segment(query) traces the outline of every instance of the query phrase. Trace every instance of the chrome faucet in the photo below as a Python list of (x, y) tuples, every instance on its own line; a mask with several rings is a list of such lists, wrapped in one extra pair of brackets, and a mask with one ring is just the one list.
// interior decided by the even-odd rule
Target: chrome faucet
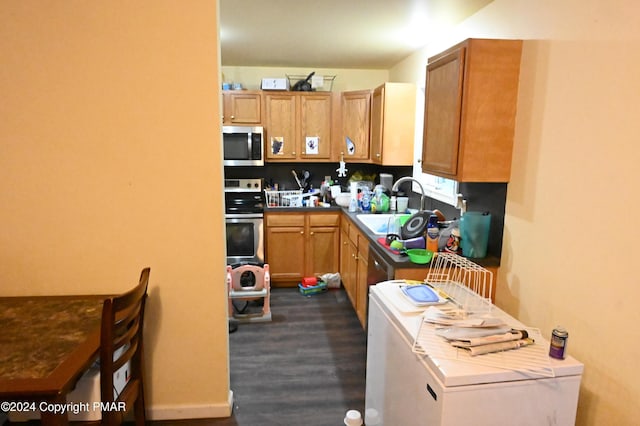
[(416, 179), (412, 177), (408, 176), (398, 179), (392, 186), (391, 191), (393, 192), (397, 192), (400, 185), (405, 182), (408, 181), (412, 181), (418, 184), (422, 193), (420, 201), (420, 211), (424, 210), (425, 199), (426, 195), (423, 187), (421, 183)]

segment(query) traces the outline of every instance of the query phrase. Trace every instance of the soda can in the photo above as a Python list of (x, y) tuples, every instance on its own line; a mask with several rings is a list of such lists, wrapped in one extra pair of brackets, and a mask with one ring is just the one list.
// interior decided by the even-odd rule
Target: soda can
[(558, 359), (565, 359), (566, 355), (566, 350), (568, 337), (568, 333), (566, 329), (558, 325), (552, 332), (550, 345), (549, 356)]

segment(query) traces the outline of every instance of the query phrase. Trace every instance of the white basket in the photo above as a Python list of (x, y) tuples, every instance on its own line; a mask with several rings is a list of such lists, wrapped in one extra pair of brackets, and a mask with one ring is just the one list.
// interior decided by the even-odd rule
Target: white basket
[(269, 208), (278, 207), (302, 207), (302, 190), (265, 190), (266, 204)]

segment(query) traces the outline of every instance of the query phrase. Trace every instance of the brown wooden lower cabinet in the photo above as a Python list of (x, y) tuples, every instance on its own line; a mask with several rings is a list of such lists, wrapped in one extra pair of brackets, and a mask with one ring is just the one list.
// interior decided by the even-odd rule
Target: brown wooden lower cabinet
[(265, 231), (266, 261), (270, 266), (271, 282), (274, 286), (289, 287), (295, 287), (301, 282), (303, 277), (339, 272), (339, 255), (340, 251), (339, 236), (340, 212), (265, 212)]
[(368, 295), (367, 273), (368, 265), (369, 241), (348, 218), (343, 217), (341, 227), (340, 239), (341, 251), (340, 273), (345, 290), (350, 300), (363, 327), (366, 327)]

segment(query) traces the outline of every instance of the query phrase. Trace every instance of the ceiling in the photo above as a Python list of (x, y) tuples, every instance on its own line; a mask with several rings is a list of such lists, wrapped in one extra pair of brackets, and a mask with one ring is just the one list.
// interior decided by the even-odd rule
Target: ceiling
[(458, 23), (470, 16), (493, 0), (226, 0), (220, 0), (221, 44), (221, 61), (224, 66), (299, 67), (370, 69), (388, 69), (427, 43), (430, 37), (440, 28)]

